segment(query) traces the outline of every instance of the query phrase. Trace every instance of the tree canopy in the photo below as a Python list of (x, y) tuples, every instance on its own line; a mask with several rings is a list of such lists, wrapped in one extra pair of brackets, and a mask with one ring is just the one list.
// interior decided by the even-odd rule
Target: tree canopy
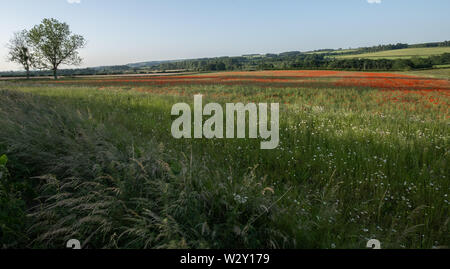
[(72, 34), (68, 24), (60, 22), (55, 19), (44, 19), (40, 24), (35, 26), (29, 31), (28, 36), (31, 45), (34, 51), (34, 66), (39, 69), (49, 69), (53, 71), (53, 74), (56, 80), (58, 67), (62, 64), (69, 65), (79, 65), (82, 61), (78, 51), (79, 49), (84, 47), (86, 43), (85, 39), (80, 35)]
[(9, 50), (8, 57), (8, 61), (17, 63), (22, 65), (26, 72), (27, 78), (29, 78), (30, 74), (30, 69), (34, 63), (34, 58), (32, 53), (30, 47), (28, 36), (28, 32), (25, 30), (15, 33), (13, 37), (9, 42), (7, 46)]

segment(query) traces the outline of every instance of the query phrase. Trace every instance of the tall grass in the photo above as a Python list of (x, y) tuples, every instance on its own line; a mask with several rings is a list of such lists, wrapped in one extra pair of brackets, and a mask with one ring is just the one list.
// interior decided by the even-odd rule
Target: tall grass
[[(262, 194), (265, 186), (256, 180), (252, 169), (242, 178), (237, 178), (233, 181), (218, 181), (224, 174), (211, 172), (200, 162), (193, 163), (192, 156), (176, 159), (164, 152), (164, 144), (148, 141), (147, 145), (137, 147), (128, 140), (129, 136), (124, 129), (111, 135), (105, 125), (96, 123), (87, 111), (73, 110), (41, 97), (13, 92), (1, 91), (1, 143), (7, 146), (7, 154), (21, 166), (33, 168), (29, 173), (32, 181), (38, 182), (36, 198), (28, 211), (31, 224), (23, 232), (27, 240), (17, 238), (20, 247), (56, 248), (64, 246), (64, 242), (71, 238), (79, 238), (87, 248), (182, 248), (237, 246), (256, 247), (262, 241), (254, 241), (249, 237), (265, 238), (267, 223), (256, 228), (253, 224), (270, 216), (273, 209), (271, 194)], [(180, 170), (175, 174), (165, 159), (178, 162)], [(247, 195), (244, 207), (234, 195), (237, 191)], [(251, 224), (249, 219), (256, 219)], [(242, 238), (238, 235), (247, 235)]]

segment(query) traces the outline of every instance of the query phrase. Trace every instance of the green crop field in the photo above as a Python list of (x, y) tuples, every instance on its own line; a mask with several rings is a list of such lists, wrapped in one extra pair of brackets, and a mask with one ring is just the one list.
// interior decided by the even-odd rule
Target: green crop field
[[(60, 80), (0, 81), (0, 157), (0, 195), (0, 217), (3, 232), (0, 244), (6, 247), (61, 248), (69, 238), (82, 238), (88, 248), (365, 248), (368, 239), (375, 238), (381, 241), (383, 248), (426, 248), (450, 246), (449, 177), (449, 110), (448, 81), (410, 78), (388, 74), (374, 74), (315, 72), (316, 76), (303, 79), (293, 78), (291, 84), (284, 82), (294, 71), (228, 74), (158, 78), (84, 78)], [(202, 93), (206, 102), (280, 103), (280, 144), (276, 150), (261, 150), (259, 139), (174, 139), (170, 132), (172, 122), (171, 109), (176, 102), (193, 103), (193, 94)], [(357, 83), (367, 81), (369, 86), (337, 84), (342, 80)], [(408, 87), (415, 85), (424, 89), (400, 88), (394, 81)], [(374, 88), (374, 83), (385, 83), (384, 89)], [(434, 90), (425, 89), (429, 83)], [(354, 81), (355, 75), (363, 78)]]
[(399, 72), (400, 74), (404, 74), (408, 75), (417, 76), (428, 77), (440, 79), (445, 79), (450, 80), (450, 68), (435, 68), (437, 69), (423, 70), (417, 71)]
[(414, 57), (426, 57), (444, 54), (445, 53), (450, 53), (450, 47), (434, 47), (432, 48), (411, 48), (394, 50), (384, 51), (372, 53), (359, 54), (355, 55), (347, 55), (337, 56), (337, 58), (345, 59), (346, 58), (356, 58), (379, 59), (408, 59)]

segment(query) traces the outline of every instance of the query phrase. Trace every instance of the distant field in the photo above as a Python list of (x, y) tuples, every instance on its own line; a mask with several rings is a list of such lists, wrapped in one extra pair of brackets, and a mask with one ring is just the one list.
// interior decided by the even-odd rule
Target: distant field
[(343, 50), (338, 50), (332, 51), (334, 50), (318, 51), (314, 51), (308, 52), (305, 54), (316, 54), (333, 53), (345, 53), (354, 52), (358, 50), (356, 49), (341, 49)]
[(428, 70), (413, 71), (403, 72), (399, 72), (402, 74), (417, 76), (424, 77), (428, 77), (442, 79), (446, 79), (450, 80), (450, 65), (449, 68), (436, 69)]
[(445, 64), (447, 65), (436, 65), (435, 68), (450, 68), (450, 64)]
[(394, 50), (384, 51), (373, 53), (369, 53), (353, 55), (348, 55), (338, 56), (336, 57), (342, 59), (347, 58), (357, 58), (380, 59), (406, 59), (414, 57), (427, 57), (435, 55), (440, 55), (446, 53), (450, 53), (450, 47), (437, 47), (433, 48), (413, 48)]

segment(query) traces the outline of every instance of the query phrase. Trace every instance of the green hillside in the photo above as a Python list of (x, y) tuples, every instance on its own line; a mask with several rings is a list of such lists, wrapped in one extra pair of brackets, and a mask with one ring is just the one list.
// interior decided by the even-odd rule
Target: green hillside
[(341, 59), (356, 58), (379, 59), (408, 59), (414, 57), (426, 57), (444, 54), (445, 53), (450, 53), (450, 47), (433, 47), (429, 48), (410, 48), (394, 50), (390, 50), (371, 53), (358, 54), (354, 55), (347, 55), (337, 56), (335, 57)]

